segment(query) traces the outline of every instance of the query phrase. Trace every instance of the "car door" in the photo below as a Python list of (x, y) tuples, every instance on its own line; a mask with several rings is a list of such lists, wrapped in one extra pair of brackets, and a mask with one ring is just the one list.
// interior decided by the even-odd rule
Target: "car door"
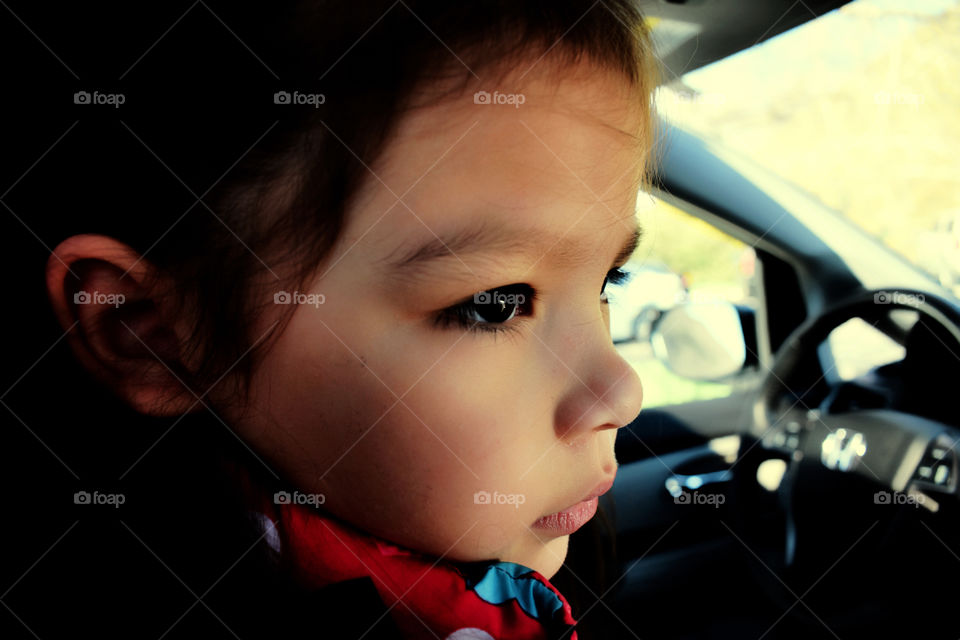
[[(556, 580), (590, 607), (581, 624), (600, 627), (602, 637), (636, 637), (634, 629), (668, 638), (696, 633), (704, 618), (681, 615), (693, 585), (702, 590), (699, 612), (710, 619), (713, 630), (724, 630), (723, 621), (742, 604), (741, 595), (757, 587), (745, 573), (742, 547), (730, 533), (732, 481), (742, 435), (750, 426), (755, 391), (770, 362), (770, 354), (806, 316), (806, 306), (795, 268), (756, 237), (760, 235), (695, 205), (665, 190), (641, 196), (638, 215), (644, 239), (625, 271), (644, 274), (654, 270), (671, 275), (678, 282), (672, 308), (662, 304), (665, 287), (631, 287), (631, 281), (610, 290), (611, 325), (624, 327), (641, 321), (648, 326), (631, 337), (612, 332), (618, 351), (639, 373), (644, 389), (643, 409), (633, 422), (618, 431), (616, 449), (620, 466), (613, 490), (600, 502), (604, 515), (573, 537), (567, 565)], [(675, 372), (655, 347), (660, 328), (674, 309), (691, 308), (736, 308), (743, 347), (742, 361), (723, 376), (699, 376), (697, 369)], [(746, 633), (756, 621), (733, 619), (730, 633)]]

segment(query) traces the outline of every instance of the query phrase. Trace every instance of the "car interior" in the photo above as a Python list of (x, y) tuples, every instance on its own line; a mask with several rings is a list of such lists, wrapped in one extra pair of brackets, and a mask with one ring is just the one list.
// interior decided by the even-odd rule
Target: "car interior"
[[(797, 208), (785, 208), (753, 173), (682, 129), (665, 124), (655, 196), (755, 249), (758, 287), (756, 308), (737, 308), (742, 344), (736, 375), (747, 381), (725, 396), (646, 408), (617, 436), (619, 471), (613, 490), (600, 501), (606, 516), (572, 537), (568, 571), (558, 578), (578, 590), (588, 608), (584, 624), (601, 627), (605, 638), (780, 638), (957, 637), (960, 626), (951, 607), (959, 591), (948, 576), (958, 567), (957, 453), (960, 425), (952, 403), (952, 388), (960, 370), (960, 310), (954, 297), (878, 246), (863, 243), (851, 254), (847, 236), (821, 233)], [(718, 2), (650, 2), (645, 11), (667, 25), (664, 82), (681, 83), (679, 76), (833, 10), (844, 2), (738, 2), (736, 12)], [(849, 322), (863, 323), (899, 350), (900, 357), (842, 377), (829, 345)], [(665, 319), (685, 312), (671, 309), (654, 326), (673, 370), (683, 370), (692, 326), (707, 332), (708, 321), (689, 313), (668, 327)], [(606, 590), (597, 593), (571, 573), (591, 574), (604, 562)]]
[[(653, 370), (641, 372), (645, 408), (616, 435), (617, 477), (595, 517), (571, 536), (567, 561), (551, 582), (576, 611), (580, 639), (762, 640), (907, 637), (957, 639), (960, 635), (960, 588), (949, 576), (960, 568), (960, 414), (953, 405), (960, 368), (960, 298), (942, 283), (768, 169), (664, 118), (660, 123), (651, 199), (687, 226), (665, 228), (660, 233), (704, 233), (717, 241), (745, 283), (743, 299), (694, 295), (693, 279), (658, 256), (640, 256), (639, 265), (666, 283), (663, 294), (678, 305), (643, 305), (621, 325), (633, 330), (616, 347)], [(110, 461), (118, 458), (121, 472), (159, 442), (158, 433), (124, 433), (128, 413), (94, 416), (112, 429), (90, 438), (69, 419), (71, 402), (109, 406), (112, 397), (82, 394), (78, 387), (37, 395), (65, 424), (46, 445), (12, 411), (3, 467), (8, 489), (9, 550), (23, 557), (9, 566), (4, 619), (23, 637), (37, 637), (27, 624), (109, 628), (112, 616), (169, 630), (173, 619), (146, 619), (155, 596), (128, 585), (149, 584), (209, 627), (209, 637), (228, 637), (216, 614), (248, 586), (246, 546), (219, 548), (195, 522), (217, 521), (229, 506), (186, 500), (181, 511), (157, 513), (151, 500), (130, 501), (122, 528), (112, 512), (83, 517), (110, 527), (74, 526), (53, 508), (78, 478), (67, 465), (84, 458), (112, 481)], [(684, 77), (826, 16), (851, 0), (637, 0), (653, 33), (663, 87), (692, 96)], [(185, 459), (184, 468), (202, 468), (201, 454), (190, 447), (190, 418), (138, 466), (138, 477), (166, 477), (168, 485), (151, 487), (158, 497), (188, 495), (195, 478), (164, 461)], [(210, 570), (182, 564), (170, 568), (150, 549), (168, 543), (225, 557), (215, 575), (200, 574), (197, 583), (213, 585), (234, 571), (210, 596), (224, 598), (210, 607), (177, 575)], [(47, 310), (45, 294), (33, 279), (12, 277), (8, 291), (12, 317), (21, 315), (15, 307)], [(72, 358), (62, 360), (66, 342), (47, 357), (17, 390), (59, 368), (79, 380), (84, 374)], [(9, 361), (36, 361), (35, 344), (23, 355), (14, 352), (29, 342), (14, 331)], [(96, 579), (109, 585), (116, 611), (103, 611)], [(17, 241), (49, 255), (10, 217)], [(156, 524), (156, 536), (140, 541), (135, 517)], [(34, 36), (11, 21), (12, 29), (26, 41)], [(20, 109), (34, 109), (37, 98), (22, 98)], [(169, 638), (186, 636), (187, 621)], [(62, 461), (53, 450), (77, 452)], [(10, 274), (23, 270), (23, 263), (11, 262)], [(41, 593), (27, 615), (27, 599)]]

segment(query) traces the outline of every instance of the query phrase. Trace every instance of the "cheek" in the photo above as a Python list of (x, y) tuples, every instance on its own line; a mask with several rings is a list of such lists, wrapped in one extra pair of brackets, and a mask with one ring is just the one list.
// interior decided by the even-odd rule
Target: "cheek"
[(452, 352), (442, 364), (437, 365), (381, 419), (382, 408), (396, 400), (382, 385), (368, 386), (367, 402), (352, 413), (366, 425), (380, 420), (359, 443), (354, 443), (352, 430), (342, 430), (330, 444), (339, 449), (349, 448), (326, 478), (349, 500), (328, 502), (328, 506), (339, 505), (369, 530), (402, 542), (412, 540), (415, 547), (428, 543), (441, 553), (469, 529), (468, 542), (479, 550), (492, 548), (526, 531), (526, 526), (542, 513), (543, 501), (553, 498), (548, 487), (541, 486), (534, 462), (552, 446), (550, 423), (528, 403), (518, 406), (510, 385), (461, 381), (457, 373), (470, 370)]
[[(389, 505), (394, 512), (413, 509), (401, 517), (415, 528), (409, 534), (422, 541), (427, 531), (436, 536), (434, 549), (443, 552), (469, 529), (456, 550), (470, 560), (488, 557), (519, 539), (532, 536), (527, 527), (556, 501), (556, 484), (544, 460), (554, 459), (557, 452), (548, 393), (534, 388), (542, 383), (520, 359), (514, 362), (505, 348), (495, 357), (489, 346), (482, 349), (466, 344), (451, 350), (404, 398), (405, 408), (395, 411), (387, 435), (379, 444), (383, 450), (371, 456), (380, 458), (399, 475), (392, 482), (410, 487), (410, 492), (423, 498), (412, 505)], [(389, 457), (396, 452), (403, 452), (402, 460), (417, 462), (405, 465)]]
[(439, 360), (426, 362), (431, 369), (403, 399), (413, 413), (423, 435), (446, 455), (439, 456), (448, 464), (466, 468), (468, 478), (485, 488), (515, 491), (521, 476), (525, 475), (535, 460), (555, 442), (550, 399), (544, 374), (536, 370), (536, 363), (521, 353), (521, 346), (495, 345), (490, 341), (467, 336)]
[(372, 533), (409, 547), (468, 561), (494, 557), (529, 534), (527, 528), (542, 512), (543, 499), (550, 499), (549, 487), (537, 486), (534, 475), (522, 478), (534, 460), (512, 444), (510, 437), (511, 426), (485, 420), (481, 425), (463, 421), (463, 411), (445, 415), (442, 407), (419, 407), (421, 398), (412, 393), (405, 398), (409, 408), (397, 405), (358, 443), (341, 440), (337, 446), (346, 448), (324, 479), (320, 490), (328, 495), (326, 507), (339, 516)]
[(421, 332), (394, 331), (389, 341), (382, 329), (371, 336), (356, 325), (330, 326), (348, 345), (367, 345), (352, 352), (335, 339), (320, 341), (318, 333), (332, 337), (322, 324), (308, 341), (304, 335), (278, 344), (257, 378), (258, 405), (271, 417), (272, 428), (260, 430), (280, 469), (300, 487), (326, 495), (325, 509), (362, 529), (410, 547), (466, 559), (489, 558), (529, 534), (527, 528), (554, 498), (539, 461), (554, 443), (549, 399), (542, 389), (544, 375), (535, 373), (533, 364), (507, 347), (467, 336), (454, 346), (458, 333), (431, 340)]

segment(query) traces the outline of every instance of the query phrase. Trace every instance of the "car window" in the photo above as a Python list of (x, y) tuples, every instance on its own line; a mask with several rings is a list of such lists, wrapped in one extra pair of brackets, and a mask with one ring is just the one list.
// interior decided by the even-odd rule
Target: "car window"
[[(644, 407), (677, 404), (690, 401), (724, 397), (753, 383), (756, 377), (753, 369), (720, 381), (696, 381), (676, 374), (655, 357), (651, 342), (651, 332), (667, 311), (685, 303), (704, 303), (727, 302), (757, 311), (761, 303), (754, 250), (750, 246), (655, 196), (644, 194), (639, 199), (638, 216), (643, 233), (640, 245), (631, 260), (623, 269), (632, 275), (625, 284), (609, 288), (611, 335), (620, 353), (639, 373), (644, 387)], [(748, 354), (748, 360), (756, 359), (756, 354)]]
[(832, 366), (828, 367), (824, 376), (831, 380), (853, 380), (880, 366), (902, 360), (906, 355), (906, 349), (871, 324), (859, 318), (853, 318), (830, 332), (827, 342), (833, 361)]
[(894, 0), (855, 0), (838, 9), (741, 52), (675, 79), (660, 89), (656, 105), (661, 116), (717, 146), (746, 157), (808, 193), (939, 281), (947, 290), (960, 295), (960, 153), (960, 95), (956, 81), (960, 73), (960, 0), (925, 0), (917, 3)]

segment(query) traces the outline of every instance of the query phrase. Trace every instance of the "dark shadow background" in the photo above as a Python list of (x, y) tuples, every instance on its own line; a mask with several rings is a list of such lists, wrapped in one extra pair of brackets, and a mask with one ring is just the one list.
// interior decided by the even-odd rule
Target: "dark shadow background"
[[(3, 249), (5, 344), (2, 374), (0, 466), (4, 496), (4, 551), (0, 574), (0, 638), (218, 638), (295, 637), (308, 630), (310, 637), (347, 637), (370, 622), (336, 594), (302, 593), (279, 581), (269, 569), (258, 533), (250, 526), (222, 467), (223, 461), (239, 462), (258, 474), (266, 470), (209, 410), (178, 420), (144, 418), (121, 405), (76, 363), (47, 302), (43, 272), (51, 250), (70, 234), (106, 231), (104, 212), (124, 212), (125, 224), (135, 232), (159, 238), (183, 216), (210, 216), (194, 199), (225, 172), (273, 122), (272, 105), (253, 106), (283, 85), (270, 71), (271, 52), (257, 43), (258, 20), (230, 3), (41, 3), (11, 0), (0, 8), (0, 42), (4, 42), (0, 169), (0, 224)], [(569, 566), (553, 580), (580, 614), (605, 590), (603, 558), (612, 552), (602, 540), (605, 524), (599, 517), (574, 537)], [(119, 107), (74, 103), (75, 91), (122, 92), (126, 102)], [(75, 492), (122, 493), (122, 506), (74, 504)], [(607, 623), (604, 607), (592, 607), (580, 632), (581, 638), (615, 636), (588, 632)], [(388, 628), (379, 628), (365, 637), (392, 637)]]

